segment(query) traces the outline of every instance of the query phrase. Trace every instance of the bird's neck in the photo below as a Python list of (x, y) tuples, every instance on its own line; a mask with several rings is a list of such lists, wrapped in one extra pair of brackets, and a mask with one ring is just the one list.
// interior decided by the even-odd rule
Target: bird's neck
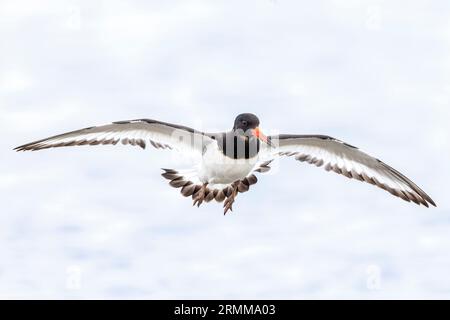
[(260, 149), (260, 142), (257, 138), (239, 134), (233, 131), (223, 134), (219, 137), (217, 137), (217, 142), (220, 149), (224, 155), (230, 158), (235, 159), (249, 159), (255, 157), (258, 153)]

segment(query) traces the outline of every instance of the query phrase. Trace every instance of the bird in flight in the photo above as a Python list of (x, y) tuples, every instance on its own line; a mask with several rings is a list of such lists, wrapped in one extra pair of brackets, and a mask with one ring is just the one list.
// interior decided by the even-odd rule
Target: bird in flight
[(87, 128), (58, 135), (17, 147), (15, 151), (33, 151), (57, 147), (89, 145), (115, 145), (120, 142), (125, 145), (140, 146), (143, 150), (148, 146), (176, 151), (182, 155), (189, 154), (195, 159), (195, 166), (187, 170), (164, 169), (162, 175), (172, 187), (180, 188), (183, 196), (193, 198), (193, 205), (199, 206), (205, 202), (216, 201), (223, 204), (224, 214), (233, 209), (233, 204), (238, 194), (246, 192), (258, 181), (255, 174), (269, 171), (271, 162), (278, 157), (292, 157), (301, 162), (305, 162), (348, 177), (375, 185), (404, 200), (428, 207), (437, 205), (427, 194), (408, 178), (383, 162), (340, 140), (324, 135), (301, 135), (283, 134), (271, 136), (265, 136), (259, 127), (260, 121), (254, 114), (245, 113), (237, 116), (232, 129), (228, 132), (212, 133), (203, 132), (187, 127), (149, 119), (113, 122), (112, 124)]

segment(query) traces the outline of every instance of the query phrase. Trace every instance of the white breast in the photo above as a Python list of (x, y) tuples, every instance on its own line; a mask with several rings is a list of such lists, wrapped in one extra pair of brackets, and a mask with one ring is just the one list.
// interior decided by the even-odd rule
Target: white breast
[(258, 160), (258, 156), (248, 159), (232, 159), (224, 155), (216, 143), (212, 143), (207, 146), (202, 158), (202, 162), (199, 171), (199, 178), (203, 183), (218, 184), (226, 184), (234, 182), (237, 180), (245, 178), (253, 169)]

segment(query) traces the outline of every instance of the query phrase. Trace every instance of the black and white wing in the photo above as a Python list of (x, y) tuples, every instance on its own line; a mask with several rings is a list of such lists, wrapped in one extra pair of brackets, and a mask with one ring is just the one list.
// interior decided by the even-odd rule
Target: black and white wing
[(195, 130), (191, 128), (167, 123), (149, 119), (138, 119), (140, 120), (121, 121), (106, 125), (82, 129), (58, 135), (23, 145), (13, 149), (19, 151), (33, 151), (56, 147), (91, 145), (115, 145), (119, 143), (137, 146), (145, 149), (148, 144), (156, 148), (171, 149), (182, 152), (198, 153), (202, 153), (203, 143), (208, 143), (211, 139), (203, 133)]
[(272, 147), (266, 151), (273, 156), (294, 156), (296, 160), (316, 165), (318, 167), (324, 166), (327, 171), (333, 171), (339, 174), (375, 185), (406, 201), (421, 204), (427, 207), (430, 205), (436, 206), (433, 200), (413, 182), (401, 173), (379, 160), (346, 143), (328, 136), (318, 135), (279, 135), (269, 137)]

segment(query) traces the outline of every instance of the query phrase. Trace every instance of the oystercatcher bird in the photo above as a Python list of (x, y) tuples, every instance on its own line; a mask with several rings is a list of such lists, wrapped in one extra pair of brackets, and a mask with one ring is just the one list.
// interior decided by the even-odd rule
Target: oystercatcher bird
[(58, 135), (17, 147), (17, 151), (39, 150), (56, 147), (88, 145), (127, 144), (145, 149), (149, 145), (158, 149), (167, 149), (194, 155), (196, 160), (196, 166), (188, 170), (163, 169), (162, 176), (170, 181), (170, 185), (176, 188), (181, 188), (181, 194), (186, 197), (192, 197), (194, 205), (200, 206), (204, 202), (209, 202), (214, 199), (219, 202), (224, 202), (224, 214), (231, 210), (237, 194), (247, 192), (257, 181), (256, 173), (263, 173), (269, 171), (271, 162), (278, 157), (293, 157), (297, 160), (315, 165), (348, 177), (375, 185), (406, 201), (427, 206), (437, 206), (432, 199), (412, 181), (395, 169), (349, 144), (329, 136), (321, 135), (299, 135), (283, 134), (275, 136), (265, 136), (259, 128), (260, 121), (255, 115), (248, 113), (237, 115), (232, 130), (220, 133), (206, 133), (187, 127), (149, 119), (121, 121), (106, 125), (87, 128)]

